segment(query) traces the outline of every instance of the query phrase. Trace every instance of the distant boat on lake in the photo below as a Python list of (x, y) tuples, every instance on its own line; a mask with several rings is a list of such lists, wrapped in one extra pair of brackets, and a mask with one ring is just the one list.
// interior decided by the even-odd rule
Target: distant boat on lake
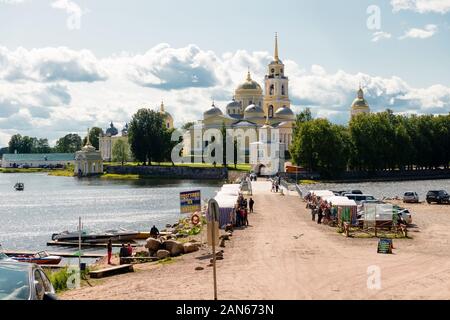
[(14, 187), (16, 191), (24, 191), (24, 183), (19, 182), (15, 184)]

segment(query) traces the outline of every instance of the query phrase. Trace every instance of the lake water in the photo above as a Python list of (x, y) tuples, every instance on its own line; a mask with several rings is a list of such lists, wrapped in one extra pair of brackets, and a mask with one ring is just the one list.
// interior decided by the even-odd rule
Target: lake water
[[(113, 229), (121, 227), (134, 230), (149, 231), (153, 224), (161, 229), (168, 223), (173, 224), (181, 217), (179, 206), (179, 193), (183, 191), (201, 190), (203, 199), (207, 199), (213, 197), (222, 185), (218, 182), (198, 181), (189, 181), (153, 180), (137, 181), (129, 180), (80, 179), (68, 177), (56, 177), (38, 173), (36, 174), (0, 174), (0, 242), (4, 249), (28, 249), (33, 250), (46, 249), (46, 242), (51, 240), (51, 234), (67, 230), (76, 230), (78, 225), (78, 217), (81, 216), (84, 227), (99, 230)], [(19, 181), (25, 183), (25, 191), (19, 192), (13, 189), (14, 184)]]
[(450, 179), (444, 180), (433, 180), (411, 181), (385, 182), (374, 182), (352, 183), (322, 183), (311, 185), (303, 185), (301, 190), (331, 190), (335, 191), (352, 190), (361, 190), (363, 193), (372, 195), (379, 199), (386, 197), (393, 197), (397, 196), (402, 197), (405, 192), (414, 191), (418, 193), (420, 200), (425, 200), (426, 194), (429, 190), (446, 190), (450, 193)]

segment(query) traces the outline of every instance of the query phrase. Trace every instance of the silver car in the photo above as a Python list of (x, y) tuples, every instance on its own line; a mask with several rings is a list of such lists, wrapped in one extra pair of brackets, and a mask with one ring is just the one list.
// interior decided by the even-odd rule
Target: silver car
[(0, 300), (55, 300), (56, 298), (54, 289), (49, 279), (40, 267), (35, 264), (16, 262), (12, 262), (1, 260), (0, 263)]
[(415, 192), (409, 191), (411, 192), (405, 192), (403, 198), (403, 202), (406, 203), (419, 203), (419, 197), (417, 193)]

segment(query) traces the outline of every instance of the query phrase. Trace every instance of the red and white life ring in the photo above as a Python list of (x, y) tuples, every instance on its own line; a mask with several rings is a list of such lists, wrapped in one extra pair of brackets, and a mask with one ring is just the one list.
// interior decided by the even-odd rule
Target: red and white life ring
[(194, 225), (198, 225), (200, 222), (200, 218), (198, 214), (196, 213), (192, 215), (191, 220), (192, 224)]

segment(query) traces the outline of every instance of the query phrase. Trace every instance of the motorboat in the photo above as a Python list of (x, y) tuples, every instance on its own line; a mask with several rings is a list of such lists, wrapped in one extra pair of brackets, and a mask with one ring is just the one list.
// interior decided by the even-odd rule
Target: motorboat
[[(96, 232), (90, 231), (85, 229), (81, 231), (81, 242), (86, 243), (107, 243), (110, 239), (114, 242), (124, 242), (133, 240), (137, 238), (139, 232), (135, 231), (128, 230), (121, 228), (119, 229), (108, 230), (103, 232)], [(52, 235), (52, 240), (62, 242), (78, 242), (80, 237), (79, 231), (75, 231), (71, 232), (67, 231), (63, 231), (63, 232)]]
[(18, 182), (14, 185), (14, 189), (17, 191), (24, 191), (24, 183)]
[(14, 260), (21, 262), (33, 263), (41, 265), (57, 265), (61, 262), (62, 258), (59, 256), (54, 256), (50, 255), (45, 251), (41, 251), (34, 254), (23, 254), (11, 257)]

